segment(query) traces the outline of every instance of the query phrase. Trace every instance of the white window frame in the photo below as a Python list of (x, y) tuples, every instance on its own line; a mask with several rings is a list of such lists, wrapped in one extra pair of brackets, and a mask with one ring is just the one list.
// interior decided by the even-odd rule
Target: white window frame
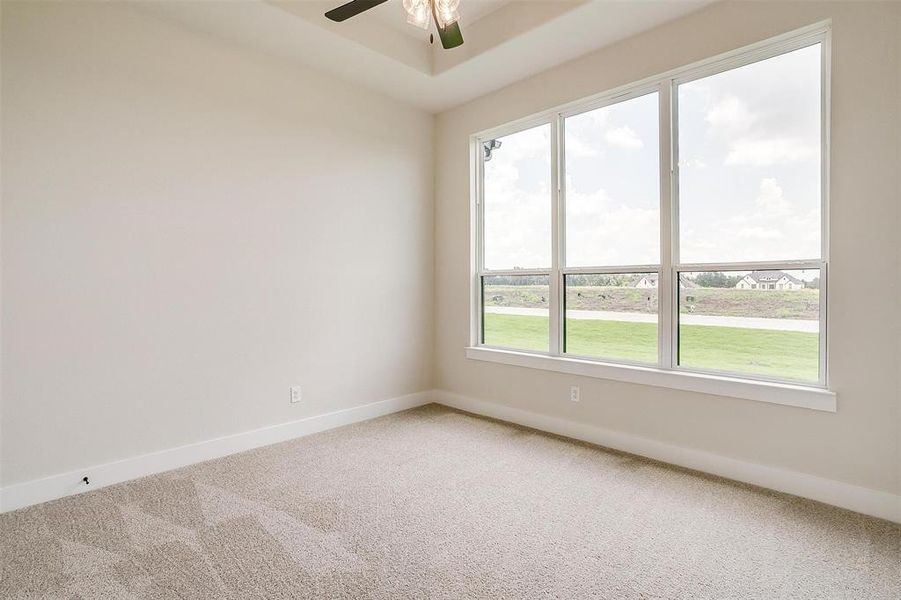
[[(471, 162), (471, 330), (467, 358), (608, 379), (612, 379), (830, 411), (836, 411), (836, 394), (829, 390), (828, 370), (827, 297), (828, 270), (831, 24), (827, 21), (625, 86), (471, 135), (470, 140)], [(677, 89), (679, 85), (817, 44), (821, 44), (821, 255), (818, 259), (764, 262), (680, 264), (679, 260), (678, 135)], [(563, 168), (565, 161), (564, 122), (565, 118), (656, 92), (659, 100), (660, 196), (660, 264), (593, 267), (565, 267), (565, 196)], [(820, 277), (819, 336), (819, 380), (810, 384), (762, 376), (678, 366), (678, 286), (674, 284), (680, 272), (711, 271), (789, 270), (818, 268)], [(484, 268), (484, 210), (483, 193), (484, 157), (481, 143), (549, 123), (551, 130), (551, 197), (552, 261), (549, 269), (488, 270)], [(565, 275), (575, 273), (654, 273), (658, 273), (658, 363), (649, 365), (563, 354), (563, 300)], [(482, 345), (482, 278), (496, 275), (547, 275), (549, 280), (550, 334), (548, 353)]]

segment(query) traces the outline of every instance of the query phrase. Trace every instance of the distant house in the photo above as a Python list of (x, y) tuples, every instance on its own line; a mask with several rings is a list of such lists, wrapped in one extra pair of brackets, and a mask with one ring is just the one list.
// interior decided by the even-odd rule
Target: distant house
[(635, 285), (636, 288), (649, 289), (658, 287), (658, 274), (648, 274), (641, 277), (641, 278)]
[(803, 289), (805, 286), (804, 282), (783, 271), (753, 271), (742, 278), (734, 287), (740, 289), (779, 290), (794, 290)]
[[(654, 289), (658, 287), (659, 283), (658, 278), (659, 280), (658, 274), (654, 273), (642, 275), (640, 280), (633, 287), (644, 289)], [(680, 275), (680, 288), (684, 289), (697, 287), (697, 284), (684, 276), (686, 275)]]

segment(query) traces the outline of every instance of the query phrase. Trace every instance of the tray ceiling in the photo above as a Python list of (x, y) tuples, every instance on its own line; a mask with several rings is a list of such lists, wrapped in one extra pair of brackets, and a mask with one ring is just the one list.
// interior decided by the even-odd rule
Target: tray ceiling
[(613, 1), (599, 0), (462, 0), (460, 9), (464, 46), (444, 51), (437, 42), (429, 46), (427, 33), (406, 23), (400, 0), (393, 0), (340, 24), (325, 19), (324, 12), (340, 4), (343, 0), (240, 0), (214, 1), (147, 2), (140, 5), (142, 9), (189, 26), (304, 65), (371, 88), (433, 113), (442, 111), (596, 49), (680, 17), (712, 2), (708, 0)]

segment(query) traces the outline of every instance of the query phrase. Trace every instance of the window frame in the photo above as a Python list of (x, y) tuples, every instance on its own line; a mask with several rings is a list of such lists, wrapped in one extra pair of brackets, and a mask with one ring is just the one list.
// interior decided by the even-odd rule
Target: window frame
[[(470, 136), (471, 184), (471, 329), (467, 357), (472, 358), (604, 378), (636, 382), (831, 411), (835, 411), (835, 394), (829, 390), (827, 297), (828, 293), (831, 54), (831, 23), (826, 21), (577, 101), (571, 102)], [(821, 43), (821, 257), (807, 260), (730, 263), (679, 263), (678, 85)], [(658, 93), (659, 122), (660, 264), (650, 265), (625, 265), (597, 267), (565, 267), (565, 118), (652, 93)], [(682, 271), (791, 270), (796, 269), (819, 269), (819, 379), (815, 383), (735, 372), (694, 368), (678, 365), (679, 289), (674, 283)], [(552, 254), (550, 269), (485, 270), (484, 266), (484, 165), (483, 142), (546, 124), (550, 125)], [(658, 359), (655, 365), (622, 360), (586, 357), (564, 353), (564, 286), (566, 274), (658, 273)], [(482, 278), (497, 275), (547, 275), (549, 283), (549, 352), (500, 348), (483, 344)]]

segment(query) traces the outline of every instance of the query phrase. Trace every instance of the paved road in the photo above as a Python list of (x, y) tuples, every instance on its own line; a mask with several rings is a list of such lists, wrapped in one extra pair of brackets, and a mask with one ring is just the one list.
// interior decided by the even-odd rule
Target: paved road
[[(819, 322), (815, 320), (787, 319), (699, 315), (690, 314), (681, 315), (681, 323), (689, 325), (702, 325), (770, 330), (818, 333), (819, 329)], [(571, 319), (600, 320), (634, 322), (657, 323), (657, 314), (606, 311), (568, 310), (567, 317)], [(548, 316), (548, 311), (544, 309), (530, 308), (488, 306), (484, 308), (487, 313), (529, 316)]]

